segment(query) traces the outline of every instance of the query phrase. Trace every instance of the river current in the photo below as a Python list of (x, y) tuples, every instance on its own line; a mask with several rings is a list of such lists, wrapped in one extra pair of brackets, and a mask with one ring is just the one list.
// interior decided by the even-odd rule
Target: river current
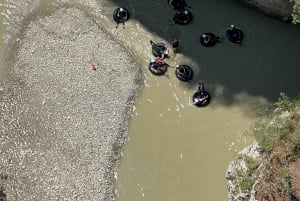
[[(145, 87), (141, 92), (130, 121), (128, 141), (122, 152), (122, 156), (116, 175), (116, 193), (117, 201), (177, 201), (190, 200), (223, 201), (227, 199), (227, 192), (225, 174), (227, 166), (241, 149), (253, 141), (248, 132), (256, 117), (254, 112), (259, 105), (277, 100), (281, 91), (292, 97), (299, 95), (298, 83), (299, 67), (300, 27), (273, 19), (244, 7), (236, 1), (220, 0), (191, 0), (187, 1), (194, 16), (192, 23), (186, 26), (174, 25), (169, 21), (175, 13), (167, 4), (166, 0), (156, 0), (144, 2), (137, 0), (74, 1), (74, 5), (85, 11), (96, 21), (102, 24), (110, 32), (120, 32), (123, 36), (125, 45), (142, 67), (145, 80)], [(5, 44), (17, 34), (19, 19), (23, 17), (21, 10), (25, 9), (29, 12), (34, 7), (36, 13), (49, 14), (61, 5), (55, 1), (23, 1), (23, 3), (11, 0), (0, 0), (1, 16), (2, 23), (0, 29), (2, 37), (0, 55), (1, 74), (2, 78), (9, 67), (4, 59), (9, 47)], [(148, 70), (148, 63), (152, 56), (149, 40), (168, 43), (175, 35), (180, 41), (180, 53), (171, 56), (167, 61), (171, 66), (165, 76), (155, 77)], [(205, 86), (212, 96), (212, 102), (205, 108), (197, 108), (191, 105), (191, 98), (200, 80), (205, 81)], [(187, 64), (194, 69), (194, 77), (192, 83), (183, 83), (176, 78), (173, 67), (177, 64)], [(245, 36), (241, 45), (234, 44), (227, 40), (224, 31), (233, 22), (244, 31)], [(130, 10), (131, 17), (124, 27), (120, 26), (116, 29), (112, 17), (114, 9), (121, 6)], [(226, 39), (210, 49), (200, 45), (199, 36), (205, 32), (212, 32)]]

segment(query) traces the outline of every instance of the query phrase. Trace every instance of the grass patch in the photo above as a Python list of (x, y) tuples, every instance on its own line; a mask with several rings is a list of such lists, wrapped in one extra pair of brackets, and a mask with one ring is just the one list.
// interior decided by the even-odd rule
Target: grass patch
[(299, 128), (296, 127), (297, 123), (295, 119), (290, 118), (286, 118), (279, 116), (284, 112), (291, 112), (295, 109), (296, 105), (296, 101), (288, 97), (282, 92), (278, 101), (268, 107), (264, 107), (261, 111), (266, 112), (267, 119), (256, 122), (252, 130), (255, 137), (262, 150), (266, 152), (270, 152), (277, 146), (280, 141), (284, 141), (287, 145), (295, 146), (299, 143), (300, 135)]
[(235, 185), (239, 186), (242, 191), (250, 191), (255, 181), (255, 172), (258, 166), (258, 165), (254, 159), (248, 157), (248, 158), (245, 159), (246, 167), (244, 170), (237, 170), (236, 172), (231, 179), (235, 184)]

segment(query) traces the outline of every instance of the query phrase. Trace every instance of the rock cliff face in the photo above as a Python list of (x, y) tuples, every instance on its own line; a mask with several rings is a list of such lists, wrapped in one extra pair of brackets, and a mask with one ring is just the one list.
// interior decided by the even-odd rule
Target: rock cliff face
[[(230, 163), (226, 173), (228, 192), (228, 201), (259, 201), (263, 200), (274, 201), (288, 201), (286, 200), (300, 201), (300, 159), (299, 155), (300, 151), (299, 141), (300, 115), (300, 106), (297, 106), (293, 112), (282, 112), (273, 117), (269, 124), (273, 127), (275, 124), (277, 128), (282, 127), (282, 129), (286, 123), (286, 129), (281, 130), (281, 133), (287, 129), (290, 133), (285, 136), (292, 135), (294, 136), (288, 139), (281, 135), (276, 144), (271, 151), (262, 151), (257, 142), (255, 142), (241, 151), (236, 159)], [(277, 117), (284, 120), (283, 122), (278, 121)]]
[(288, 0), (240, 0), (242, 3), (249, 7), (251, 7), (255, 8), (263, 13), (268, 15), (282, 20), (288, 22), (292, 21), (292, 16), (291, 16), (293, 4)]
[(292, 193), (296, 199), (300, 200), (300, 158), (298, 158), (295, 162), (291, 163), (289, 169), (289, 174), (291, 177), (291, 189)]
[[(242, 172), (243, 173), (247, 172), (248, 166), (247, 168), (246, 162), (247, 158), (255, 159), (261, 161), (262, 156), (260, 148), (257, 142), (256, 142), (243, 149), (239, 154), (240, 157), (236, 160), (231, 162), (227, 170), (226, 175), (228, 192), (228, 201), (238, 201), (243, 200), (252, 201), (256, 201), (255, 196), (256, 192), (254, 187), (255, 187), (258, 182), (255, 182), (252, 187), (252, 190), (242, 190), (240, 186), (235, 182), (233, 178), (235, 178), (238, 174), (239, 176), (238, 172)], [(260, 168), (263, 168), (263, 165), (260, 165)]]

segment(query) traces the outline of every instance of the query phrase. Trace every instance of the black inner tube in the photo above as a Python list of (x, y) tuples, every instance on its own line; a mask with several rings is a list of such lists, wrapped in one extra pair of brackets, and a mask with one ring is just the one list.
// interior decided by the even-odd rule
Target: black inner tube
[(166, 49), (167, 49), (165, 44), (163, 43), (155, 43), (152, 41), (150, 41), (150, 43), (152, 46), (152, 52), (154, 56), (159, 57), (163, 54), (166, 56), (168, 56), (168, 54), (165, 54)]
[(227, 29), (226, 30), (226, 35), (229, 40), (235, 43), (241, 43), (241, 42), (243, 38), (243, 33), (241, 29), (237, 28), (231, 29), (233, 28), (229, 28)]
[(166, 71), (167, 73), (168, 64), (164, 63), (165, 64), (158, 65), (155, 61), (151, 61), (149, 64), (149, 68), (150, 72), (154, 74), (155, 75), (163, 75)]
[[(209, 47), (213, 46), (218, 42), (220, 42), (220, 37), (217, 37), (215, 34), (208, 32), (203, 34), (200, 37), (200, 43), (204, 46)], [(204, 36), (206, 36), (208, 38), (206, 42), (206, 40)]]
[[(211, 99), (211, 97), (209, 93), (205, 90), (201, 91), (198, 90), (198, 91), (194, 93), (193, 97), (193, 101), (194, 105), (196, 105), (198, 107), (203, 107), (209, 104)], [(200, 100), (205, 97), (207, 96), (207, 98), (203, 100)]]
[(176, 10), (183, 9), (187, 6), (186, 2), (183, 0), (168, 0), (168, 3), (169, 7), (170, 7)]
[(117, 10), (116, 8), (113, 14), (114, 21), (117, 23), (123, 23), (129, 19), (129, 11), (127, 9), (123, 8), (122, 7), (123, 11), (121, 11), (121, 8), (117, 8)]
[(185, 82), (191, 82), (193, 75), (193, 71), (191, 67), (186, 65), (180, 65), (176, 67), (175, 74), (178, 79)]
[(176, 24), (185, 25), (189, 24), (192, 20), (193, 16), (191, 12), (190, 11), (181, 9), (177, 11), (172, 19), (175, 23)]
[(193, 98), (193, 104), (198, 107), (202, 107), (208, 105), (210, 101), (211, 97), (209, 93), (205, 90), (204, 85), (204, 83), (202, 82), (200, 82), (198, 88), (198, 90), (194, 93)]

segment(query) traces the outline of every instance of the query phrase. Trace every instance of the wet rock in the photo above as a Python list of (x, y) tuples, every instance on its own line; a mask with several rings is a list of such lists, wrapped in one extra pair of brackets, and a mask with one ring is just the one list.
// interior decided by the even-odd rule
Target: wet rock
[(260, 11), (265, 14), (282, 20), (287, 22), (291, 22), (292, 20), (292, 16), (291, 16), (293, 8), (293, 4), (291, 1), (287, 0), (240, 0), (242, 3), (249, 7), (252, 7)]

